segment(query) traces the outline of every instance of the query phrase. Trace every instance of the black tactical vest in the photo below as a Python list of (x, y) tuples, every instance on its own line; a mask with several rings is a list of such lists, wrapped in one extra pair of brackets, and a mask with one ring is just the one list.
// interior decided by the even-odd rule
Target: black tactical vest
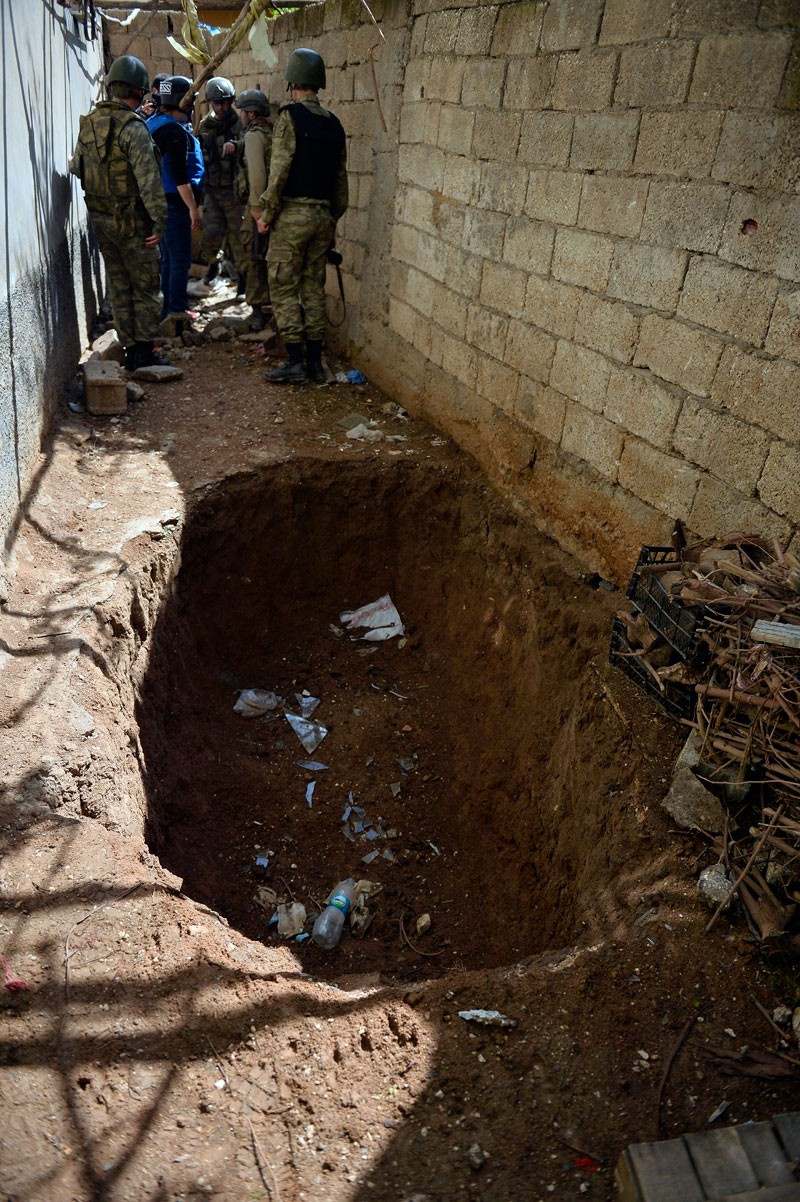
[(282, 192), (284, 198), (301, 197), (332, 201), (337, 173), (345, 143), (344, 129), (338, 119), (332, 113), (325, 116), (310, 111), (308, 107), (299, 102), (282, 106), (281, 111), (288, 111), (295, 125), (296, 150), (288, 177)]

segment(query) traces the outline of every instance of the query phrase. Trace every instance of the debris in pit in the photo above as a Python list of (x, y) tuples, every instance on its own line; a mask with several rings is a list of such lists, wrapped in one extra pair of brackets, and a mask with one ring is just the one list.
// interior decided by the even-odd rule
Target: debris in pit
[(239, 690), (238, 698), (233, 708), (234, 712), (246, 718), (258, 717), (276, 709), (282, 704), (282, 699), (274, 692), (256, 689)]
[(311, 696), (306, 690), (301, 693), (295, 693), (295, 697), (300, 708), (302, 717), (306, 719), (310, 718), (318, 707), (321, 699)]
[(354, 412), (338, 420), (336, 424), (346, 431), (348, 431), (362, 425), (368, 427), (370, 420), (367, 416)]
[(361, 441), (381, 441), (384, 437), (383, 433), (374, 421), (371, 421), (367, 424), (361, 424), (347, 430), (346, 438)]
[(308, 771), (318, 772), (328, 770), (328, 765), (325, 764), (319, 761), (311, 760), (301, 760), (296, 762), (298, 766)]
[(346, 611), (340, 614), (340, 620), (348, 630), (366, 630), (365, 634), (357, 637), (370, 642), (383, 641), (404, 633), (404, 627), (399, 614), (388, 593), (355, 611)]
[(298, 715), (285, 711), (285, 718), (297, 736), (306, 751), (312, 753), (320, 744), (326, 736), (328, 732), (327, 728), (318, 723), (306, 719)]
[(516, 1027), (517, 1021), (504, 1015), (497, 1010), (477, 1009), (458, 1011), (458, 1016), (464, 1020), (482, 1025), (495, 1026), (505, 1028), (511, 1028)]
[(431, 918), (429, 913), (422, 913), (416, 920), (416, 932), (418, 936), (421, 936), (428, 932), (431, 926)]
[(305, 796), (308, 807), (312, 809), (313, 803), (313, 794), (317, 783), (315, 779), (307, 784)]
[(367, 383), (366, 377), (357, 369), (351, 369), (346, 372), (340, 371), (334, 375), (334, 382), (343, 384), (362, 385)]
[(301, 933), (305, 924), (307, 915), (305, 906), (298, 902), (277, 903), (277, 920), (278, 934), (287, 937), (292, 937)]
[(409, 420), (409, 412), (397, 403), (393, 401), (389, 401), (381, 406), (381, 411), (386, 415), (397, 419), (403, 421)]
[(369, 902), (377, 896), (383, 889), (382, 884), (368, 880), (362, 879), (355, 884), (355, 899), (349, 915), (349, 923), (353, 937), (360, 938), (365, 934), (373, 919), (375, 912), (369, 908)]

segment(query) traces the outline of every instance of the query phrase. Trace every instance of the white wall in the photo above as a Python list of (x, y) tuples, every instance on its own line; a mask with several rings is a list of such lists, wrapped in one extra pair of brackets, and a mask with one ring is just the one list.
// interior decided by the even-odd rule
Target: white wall
[(0, 215), (3, 243), (0, 260), (0, 532), (4, 539), (0, 579), (12, 551), (19, 510), (33, 486), (43, 435), (64, 383), (74, 369), (95, 312), (101, 266), (87, 239), (85, 213), (79, 187), (68, 176), (68, 159), (75, 142), (80, 114), (88, 111), (99, 92), (102, 64), (101, 30), (94, 41), (87, 39), (82, 26), (55, 0), (0, 0), (0, 104), (4, 115), (0, 135)]

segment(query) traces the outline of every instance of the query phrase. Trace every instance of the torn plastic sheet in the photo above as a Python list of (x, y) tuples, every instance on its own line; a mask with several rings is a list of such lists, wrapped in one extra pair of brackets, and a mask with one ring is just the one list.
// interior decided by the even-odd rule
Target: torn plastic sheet
[(314, 790), (316, 785), (316, 781), (311, 781), (313, 782), (309, 782), (306, 788), (306, 800), (309, 808), (312, 808), (313, 800), (312, 802)]
[(328, 769), (329, 766), (319, 761), (311, 760), (302, 760), (297, 762), (298, 766), (308, 771), (324, 771)]
[(290, 904), (279, 903), (277, 909), (278, 934), (285, 936), (295, 936), (301, 932), (306, 920), (306, 909), (302, 903), (294, 902)]
[(379, 851), (376, 849), (362, 857), (362, 862), (366, 864), (372, 863), (379, 855)]
[(480, 1024), (509, 1028), (517, 1026), (516, 1020), (507, 1017), (496, 1010), (475, 1009), (471, 1010), (458, 1011), (458, 1014), (463, 1020)]
[(235, 712), (247, 718), (260, 716), (277, 708), (281, 703), (281, 698), (273, 692), (259, 689), (246, 689), (239, 691), (239, 696), (233, 708)]
[(399, 614), (388, 593), (374, 602), (366, 605), (355, 611), (346, 611), (340, 614), (340, 621), (350, 630), (366, 629), (367, 633), (359, 637), (367, 641), (383, 641), (404, 634), (404, 627)]
[(309, 719), (320, 704), (320, 699), (312, 696), (307, 693), (295, 693), (296, 699), (300, 707), (302, 718)]
[(284, 715), (306, 751), (310, 753), (316, 749), (328, 733), (327, 729), (318, 722), (314, 722), (300, 716), (292, 714), (287, 711)]

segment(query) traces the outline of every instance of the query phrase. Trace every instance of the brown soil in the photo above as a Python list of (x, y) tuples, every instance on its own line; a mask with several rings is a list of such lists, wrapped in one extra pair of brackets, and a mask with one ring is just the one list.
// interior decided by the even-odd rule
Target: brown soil
[[(775, 1032), (757, 1008), (798, 1002), (791, 974), (753, 944), (744, 926), (723, 919), (709, 935), (695, 878), (715, 858), (701, 839), (670, 829), (660, 805), (683, 734), (606, 664), (610, 621), (621, 596), (590, 588), (577, 564), (510, 510), (455, 448), (422, 423), (386, 416), (375, 390), (344, 385), (287, 391), (265, 385), (252, 343), (199, 347), (184, 360), (184, 380), (156, 386), (118, 422), (63, 413), (35, 481), (17, 542), (15, 584), (0, 618), (5, 789), (0, 808), (0, 947), (10, 972), (30, 987), (0, 994), (0, 1190), (24, 1202), (219, 1199), (331, 1200), (613, 1198), (613, 1164), (630, 1142), (665, 1136), (703, 1128), (724, 1100), (723, 1123), (765, 1118), (798, 1106), (797, 1082), (722, 1075), (708, 1048), (774, 1047)], [(310, 921), (333, 883), (349, 875), (380, 883), (367, 933), (330, 952), (278, 936), (260, 899), (264, 887), (306, 906)], [(243, 719), (232, 711), (239, 688), (316, 695), (327, 738), (307, 754), (283, 717)], [(339, 614), (390, 592), (406, 625), (405, 639), (372, 645), (343, 634)], [(407, 440), (366, 444), (350, 441), (337, 421), (355, 409)], [(387, 838), (347, 841), (341, 819), (350, 793)], [(474, 1025), (458, 1015), (472, 1008), (497, 1009), (515, 1024), (505, 1028)], [(661, 1084), (672, 1051), (690, 1017), (697, 1023)], [(328, 770), (309, 773), (300, 759), (323, 760)]]

